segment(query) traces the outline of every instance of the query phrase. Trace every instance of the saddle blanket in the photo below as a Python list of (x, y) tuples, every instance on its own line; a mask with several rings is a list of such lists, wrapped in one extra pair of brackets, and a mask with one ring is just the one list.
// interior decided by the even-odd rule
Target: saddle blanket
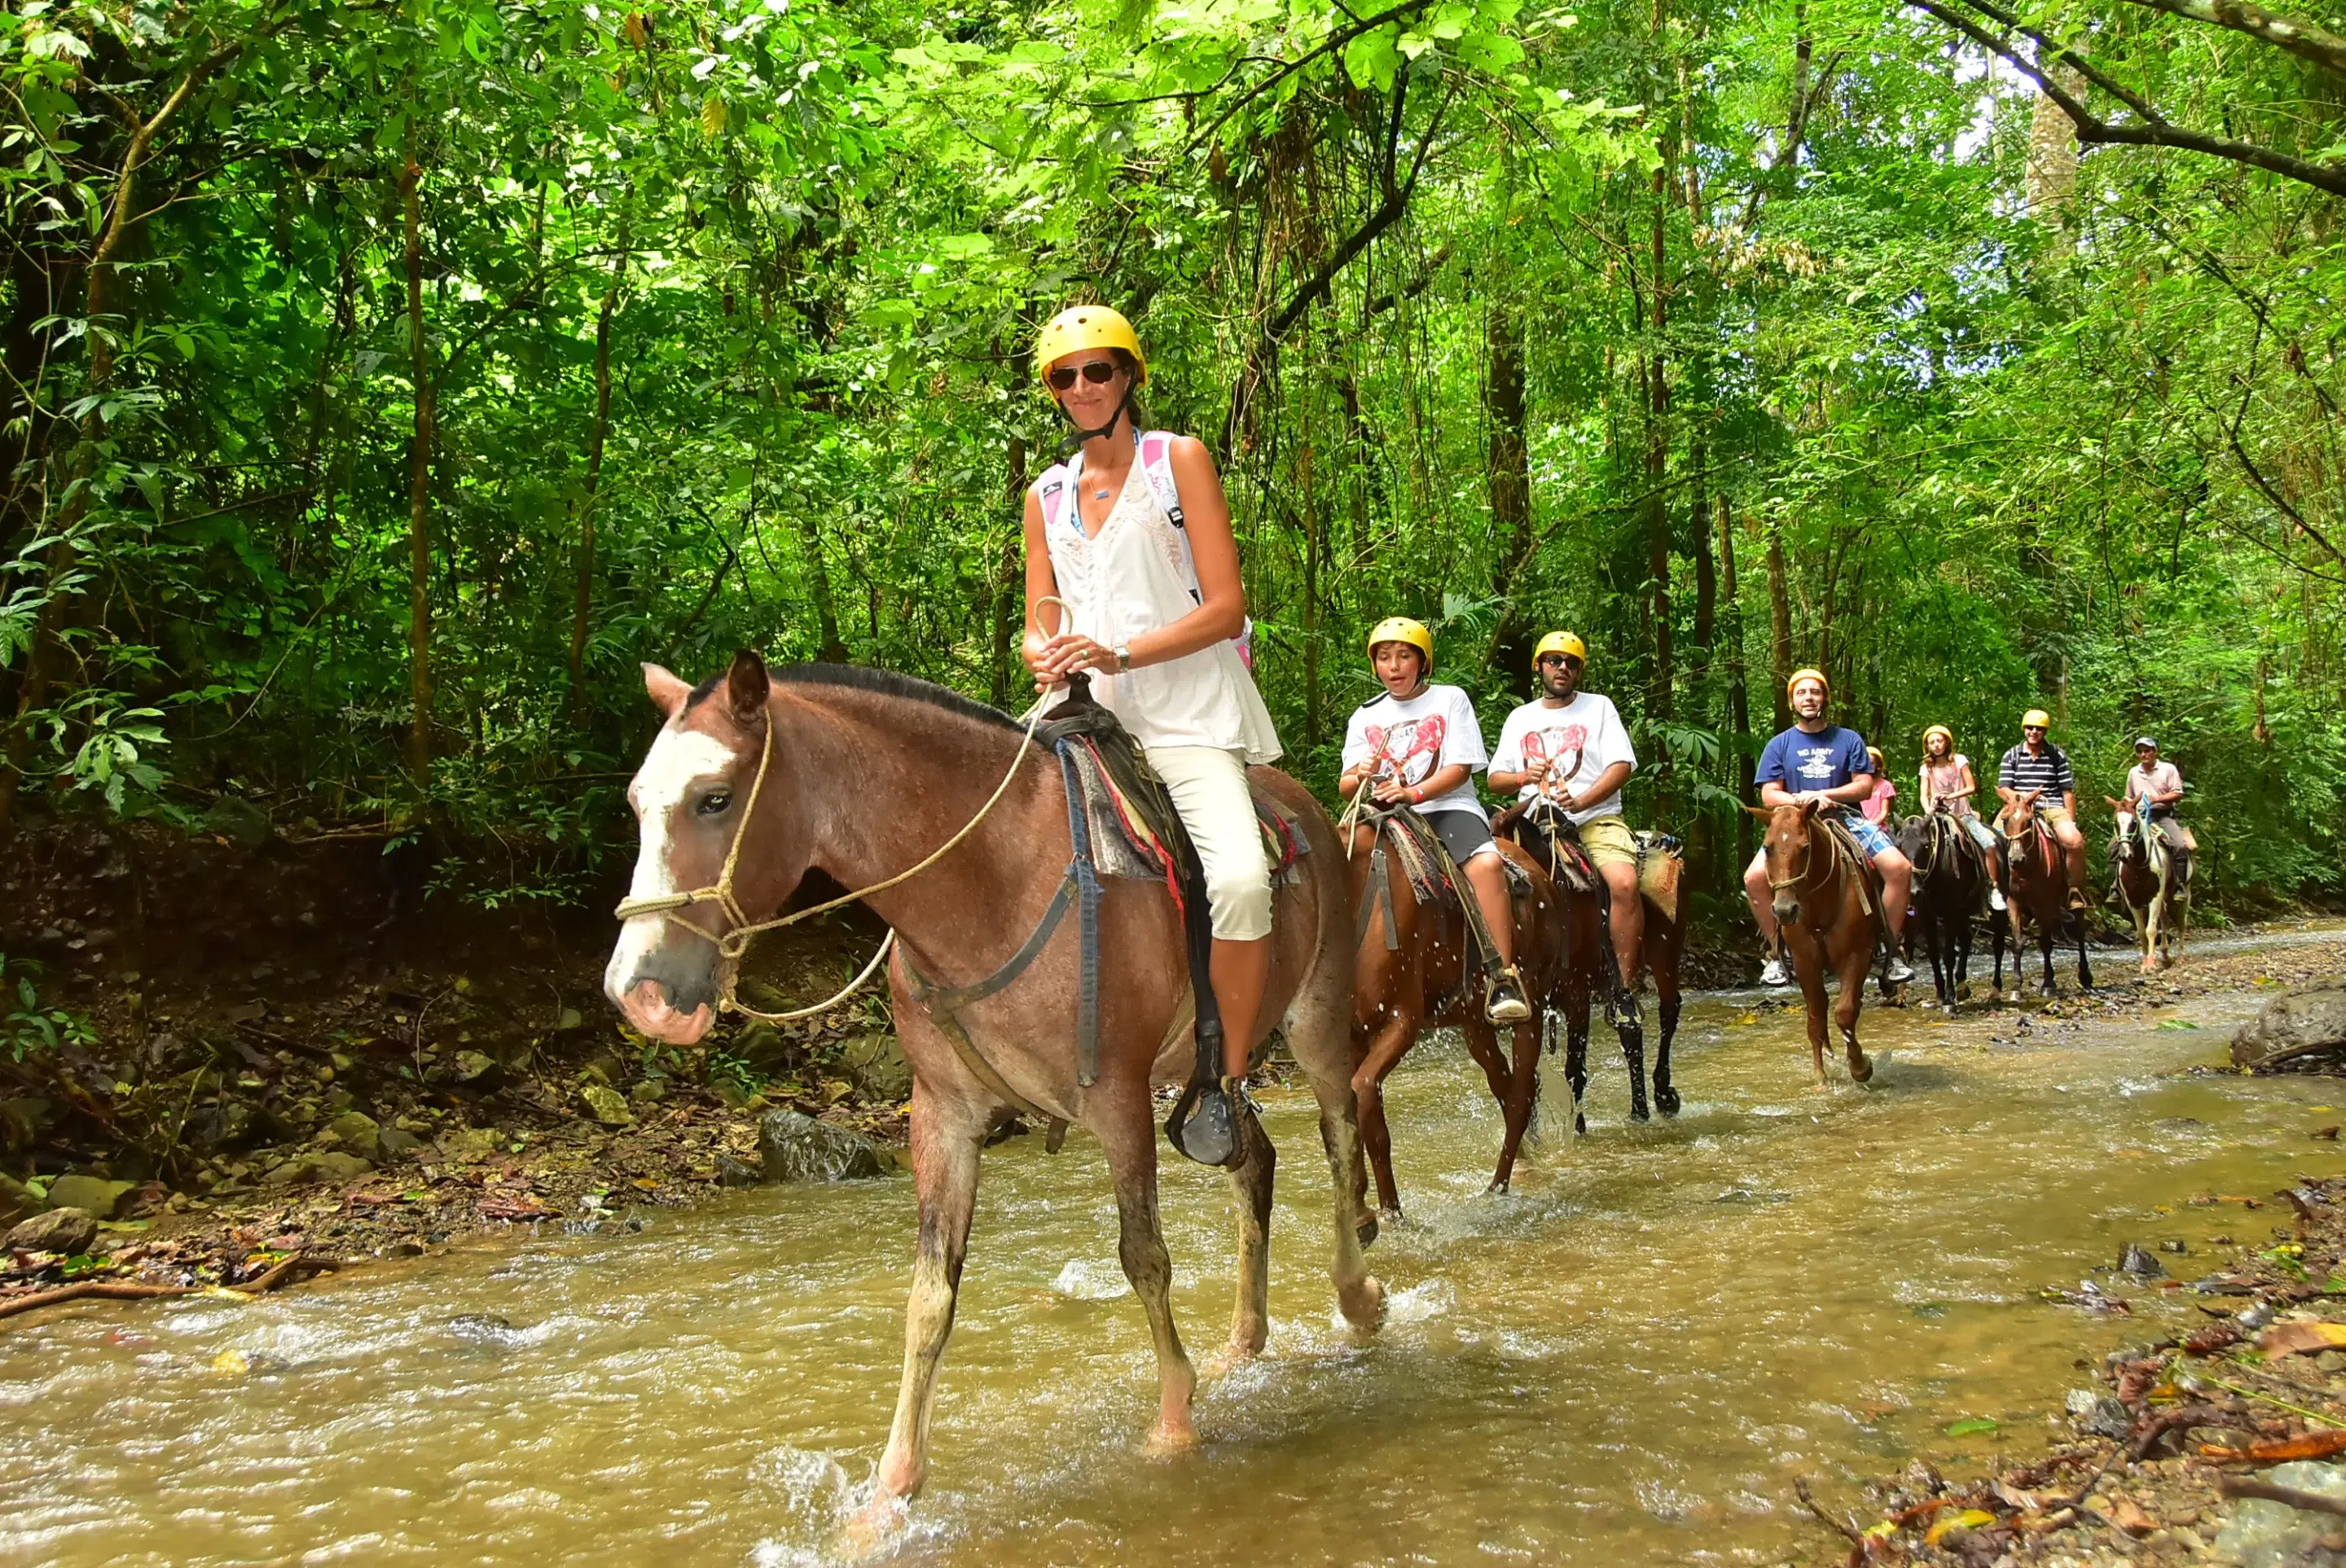
[[(1081, 786), (1096, 866), (1100, 874), (1131, 880), (1158, 881), (1177, 888), (1164, 840), (1168, 825), (1151, 822), (1149, 813), (1117, 787), (1090, 737), (1074, 737), (1068, 743)], [(1283, 806), (1257, 789), (1250, 792), (1276, 887), (1300, 879), (1299, 861), (1309, 847), (1299, 820)]]

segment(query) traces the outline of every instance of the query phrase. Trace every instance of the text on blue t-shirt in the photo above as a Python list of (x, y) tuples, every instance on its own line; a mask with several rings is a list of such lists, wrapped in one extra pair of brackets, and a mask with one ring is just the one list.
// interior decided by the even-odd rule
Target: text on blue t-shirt
[(1871, 776), (1873, 770), (1862, 737), (1856, 731), (1836, 725), (1812, 734), (1795, 728), (1776, 735), (1763, 750), (1755, 776), (1755, 783), (1779, 782), (1787, 792), (1796, 794), (1826, 790), (1847, 785), (1858, 773)]

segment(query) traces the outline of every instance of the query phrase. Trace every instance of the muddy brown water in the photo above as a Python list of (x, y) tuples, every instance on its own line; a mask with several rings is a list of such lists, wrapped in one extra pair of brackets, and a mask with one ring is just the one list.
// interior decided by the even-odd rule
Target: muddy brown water
[[(2187, 1278), (2213, 1266), (2218, 1234), (2261, 1241), (2287, 1215), (2269, 1196), (2300, 1172), (2336, 1174), (2340, 1153), (2308, 1132), (2346, 1115), (2346, 1083), (2194, 1075), (2262, 998), (2237, 993), (2189, 1002), (2145, 1021), (1960, 1020), (1868, 1009), (1866, 1038), (1892, 1055), (1872, 1089), (1809, 1090), (1798, 1014), (1755, 1010), (1749, 993), (1696, 998), (1680, 1037), (1678, 1122), (1630, 1128), (1617, 1059), (1601, 1050), (1589, 1137), (1545, 1141), (1504, 1198), (1483, 1193), (1500, 1125), (1479, 1075), (1453, 1040), (1423, 1044), (1390, 1088), (1407, 1223), (1388, 1228), (1370, 1259), (1392, 1293), (1389, 1323), (1372, 1344), (1339, 1328), (1325, 1273), (1325, 1173), (1304, 1094), (1272, 1091), (1266, 1119), (1282, 1151), (1269, 1355), (1204, 1389), (1198, 1454), (1154, 1461), (1137, 1451), (1155, 1406), (1147, 1331), (1115, 1262), (1115, 1215), (1098, 1152), (1079, 1137), (1056, 1159), (1025, 1138), (987, 1154), (973, 1251), (934, 1424), (933, 1471), (896, 1558), (953, 1563), (1774, 1563), (1822, 1549), (1790, 1494), (1802, 1474), (1838, 1492), (1921, 1456), (1964, 1467), (2043, 1449), (2048, 1404), (2086, 1377), (2072, 1362), (2196, 1319), (2192, 1298), (2106, 1273), (2127, 1241), (2186, 1243), (2161, 1259)], [(0, 1561), (50, 1563), (823, 1562), (886, 1437), (915, 1219), (908, 1180), (825, 1189), (760, 1189), (613, 1234), (558, 1234), (368, 1269), (257, 1301), (74, 1308), (0, 1337)], [(1194, 1353), (1217, 1346), (1227, 1325), (1233, 1257), (1228, 1189), (1173, 1159), (1164, 1179), (1182, 1327)], [(2037, 1296), (2086, 1279), (2135, 1300), (2133, 1318), (2099, 1318)], [(2188, 1205), (2196, 1193), (2260, 1196), (2266, 1207)]]

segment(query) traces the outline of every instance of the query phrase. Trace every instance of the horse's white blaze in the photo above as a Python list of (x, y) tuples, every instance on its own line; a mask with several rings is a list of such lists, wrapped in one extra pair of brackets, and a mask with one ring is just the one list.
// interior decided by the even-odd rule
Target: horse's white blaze
[[(638, 899), (661, 897), (678, 891), (669, 862), (673, 813), (694, 786), (722, 774), (734, 759), (731, 749), (708, 733), (668, 727), (658, 735), (631, 786), (630, 795), (639, 815), (639, 851), (629, 895)], [(662, 940), (669, 924), (664, 913), (646, 913), (626, 920), (606, 972), (606, 993), (617, 1003), (643, 962)]]

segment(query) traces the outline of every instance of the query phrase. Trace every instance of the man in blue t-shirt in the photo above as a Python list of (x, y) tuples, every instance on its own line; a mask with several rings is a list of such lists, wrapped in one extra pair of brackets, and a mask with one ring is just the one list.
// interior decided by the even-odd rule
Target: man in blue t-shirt
[[(1896, 983), (1912, 979), (1914, 972), (1903, 962), (1901, 939), (1911, 890), (1912, 866), (1888, 835), (1855, 809), (1875, 789), (1874, 767), (1862, 737), (1853, 730), (1828, 723), (1823, 715), (1830, 693), (1825, 676), (1815, 669), (1801, 669), (1788, 681), (1788, 693), (1797, 725), (1773, 737), (1763, 752), (1755, 775), (1763, 806), (1772, 808), (1797, 803), (1800, 796), (1819, 792), (1836, 804), (1831, 809), (1868, 854), (1882, 878), (1882, 904), (1890, 933), (1890, 980)], [(1783, 959), (1763, 849), (1745, 871), (1747, 897), (1769, 954), (1760, 977), (1763, 984), (1780, 988), (1792, 983)]]

